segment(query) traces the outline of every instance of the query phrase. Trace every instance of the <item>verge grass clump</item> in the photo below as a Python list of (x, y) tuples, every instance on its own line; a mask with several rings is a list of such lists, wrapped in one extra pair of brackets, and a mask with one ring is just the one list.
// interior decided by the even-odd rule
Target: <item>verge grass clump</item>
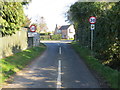
[(104, 77), (112, 89), (113, 88), (119, 88), (120, 90), (120, 79), (119, 81), (120, 77), (120, 72), (109, 67), (104, 65), (100, 62), (101, 61), (97, 59), (92, 56), (91, 57), (91, 53), (90, 50), (87, 49), (82, 47), (76, 42), (72, 42), (72, 45), (75, 50), (80, 56), (80, 57), (84, 59), (84, 60), (90, 68), (94, 70), (99, 74)]
[(44, 44), (40, 44), (40, 46), (38, 47), (33, 47), (23, 51), (15, 54), (12, 56), (11, 56), (1, 59), (0, 60), (2, 64), (1, 63), (2, 73), (0, 74), (1, 82), (2, 83), (9, 78), (9, 77), (22, 69), (27, 65), (35, 58), (41, 54), (43, 54), (41, 53), (45, 50), (46, 46)]

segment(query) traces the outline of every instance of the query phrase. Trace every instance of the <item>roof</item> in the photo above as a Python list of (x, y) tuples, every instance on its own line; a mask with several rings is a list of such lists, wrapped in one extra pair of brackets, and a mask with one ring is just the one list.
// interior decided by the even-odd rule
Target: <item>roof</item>
[(68, 29), (70, 25), (64, 25), (60, 27), (59, 30), (67, 30)]

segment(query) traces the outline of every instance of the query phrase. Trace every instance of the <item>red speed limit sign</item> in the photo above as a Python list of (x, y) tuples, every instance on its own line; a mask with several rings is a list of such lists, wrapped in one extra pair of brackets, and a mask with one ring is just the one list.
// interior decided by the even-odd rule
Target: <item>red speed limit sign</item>
[(36, 26), (35, 25), (31, 25), (30, 27), (30, 31), (33, 32), (37, 31), (36, 30)]
[(96, 22), (96, 17), (92, 16), (89, 18), (90, 25), (91, 24), (95, 24)]

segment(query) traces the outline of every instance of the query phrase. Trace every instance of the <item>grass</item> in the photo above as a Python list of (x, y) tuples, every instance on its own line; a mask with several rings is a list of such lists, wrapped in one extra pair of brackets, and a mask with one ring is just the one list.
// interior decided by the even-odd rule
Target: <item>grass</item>
[(1, 59), (0, 60), (2, 64), (1, 65), (2, 69), (2, 73), (0, 74), (0, 78), (2, 78), (1, 83), (2, 83), (12, 75), (19, 71), (25, 67), (27, 65), (34, 59), (41, 54), (43, 54), (41, 53), (45, 50), (46, 46), (44, 44), (40, 44), (40, 46), (38, 47), (33, 47), (29, 49), (23, 51), (15, 54), (12, 56), (11, 56)]
[(72, 39), (60, 39), (63, 40), (74, 40), (74, 38), (70, 38)]
[(120, 77), (120, 72), (118, 72), (118, 71), (111, 68), (107, 66), (104, 66), (104, 65), (100, 63), (100, 61), (92, 56), (91, 57), (91, 53), (90, 55), (91, 51), (87, 49), (82, 47), (75, 42), (73, 42), (72, 45), (75, 50), (80, 56), (80, 57), (84, 59), (86, 63), (90, 68), (94, 70), (99, 74), (104, 77), (104, 78), (109, 84), (111, 89), (112, 88), (116, 88), (120, 90), (120, 78), (119, 75)]

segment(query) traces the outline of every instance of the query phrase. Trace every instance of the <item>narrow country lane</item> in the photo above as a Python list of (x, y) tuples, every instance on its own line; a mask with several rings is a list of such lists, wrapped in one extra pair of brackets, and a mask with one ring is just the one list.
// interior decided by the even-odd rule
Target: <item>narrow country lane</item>
[(6, 86), (3, 87), (6, 88), (100, 88), (99, 84), (97, 80), (92, 74), (84, 63), (75, 52), (72, 48), (70, 44), (66, 43), (70, 41), (46, 41), (42, 42), (45, 43), (47, 46), (47, 50), (39, 57), (34, 60), (30, 65), (20, 72), (14, 77), (14, 79), (13, 83), (9, 84)]
[(62, 84), (63, 82), (62, 86), (66, 88), (99, 88), (99, 85), (97, 81), (89, 70), (84, 63), (74, 51), (71, 47), (71, 45), (62, 43), (61, 45), (62, 49), (62, 55), (61, 53), (62, 60), (61, 58), (62, 64), (62, 74), (63, 72), (62, 79)]

